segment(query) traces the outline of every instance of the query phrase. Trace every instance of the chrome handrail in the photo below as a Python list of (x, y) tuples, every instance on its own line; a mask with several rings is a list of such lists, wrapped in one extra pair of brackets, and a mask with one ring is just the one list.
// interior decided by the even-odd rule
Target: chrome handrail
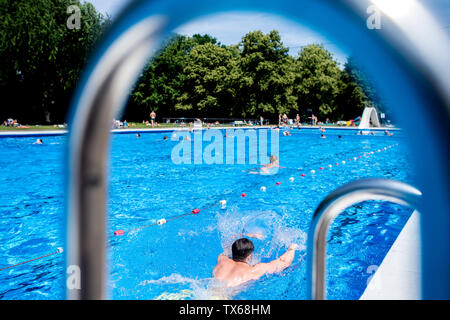
[(308, 278), (308, 299), (321, 300), (326, 299), (326, 251), (328, 231), (330, 225), (337, 216), (347, 208), (355, 204), (363, 201), (376, 200), (383, 200), (411, 207), (417, 207), (421, 196), (421, 192), (408, 184), (397, 181), (385, 179), (365, 179), (352, 182), (339, 188), (327, 196), (320, 204), (314, 213), (308, 234), (307, 274)]

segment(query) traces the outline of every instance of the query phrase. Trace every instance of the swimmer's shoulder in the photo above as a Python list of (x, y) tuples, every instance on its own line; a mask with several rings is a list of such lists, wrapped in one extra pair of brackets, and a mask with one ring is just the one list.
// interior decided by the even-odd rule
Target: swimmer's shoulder
[(225, 262), (231, 260), (225, 252), (223, 252), (219, 255), (218, 260), (218, 262)]

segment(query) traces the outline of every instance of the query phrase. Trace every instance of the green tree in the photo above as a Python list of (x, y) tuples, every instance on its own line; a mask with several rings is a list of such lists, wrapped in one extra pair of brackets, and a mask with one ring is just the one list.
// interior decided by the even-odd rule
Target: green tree
[(364, 107), (369, 106), (374, 106), (381, 112), (386, 112), (383, 102), (376, 90), (372, 82), (357, 64), (353, 57), (349, 57), (341, 74), (341, 85), (337, 99), (337, 112), (336, 116), (340, 119), (352, 119), (362, 114)]
[(233, 51), (225, 47), (220, 47), (212, 43), (203, 44), (195, 46), (187, 57), (184, 73), (186, 77), (184, 85), (184, 90), (176, 105), (176, 109), (190, 111), (191, 115), (200, 114), (207, 116), (230, 116), (230, 111), (227, 105), (232, 99), (232, 90), (230, 84), (229, 70), (232, 69)]
[(179, 35), (174, 35), (163, 45), (161, 50), (149, 61), (131, 95), (131, 99), (126, 111), (125, 117), (132, 119), (144, 119), (149, 117), (150, 110), (160, 111), (167, 115), (176, 116), (184, 116), (185, 114), (181, 112), (175, 107), (180, 97), (183, 93), (186, 78), (185, 69), (189, 54), (195, 46), (208, 43), (220, 45), (215, 38), (208, 35), (202, 35), (196, 34), (190, 37)]
[[(0, 90), (4, 106), (0, 113), (3, 118), (9, 116), (17, 118), (21, 121), (40, 122), (53, 120), (58, 121), (64, 120), (71, 95), (89, 53), (109, 21), (96, 11), (92, 4), (69, 0), (41, 0), (19, 1), (0, 0), (0, 16), (2, 22), (0, 26)], [(68, 29), (66, 23), (68, 18), (67, 9), (71, 5), (77, 5), (81, 11), (81, 29)]]
[(272, 117), (278, 113), (286, 113), (295, 108), (295, 98), (292, 93), (292, 85), (294, 78), (290, 64), (291, 61), (288, 55), (288, 48), (284, 47), (278, 31), (274, 30), (267, 35), (260, 31), (250, 32), (243, 37), (239, 47), (241, 52), (238, 64), (241, 75), (237, 80), (237, 85), (236, 108), (233, 113), (243, 116), (249, 115), (254, 116), (262, 115), (267, 118)]
[(333, 58), (332, 54), (321, 45), (317, 44), (313, 44), (305, 47), (300, 50), (295, 69), (294, 94), (297, 96), (299, 109), (312, 109), (313, 113), (323, 118), (328, 117), (332, 117), (336, 110), (335, 100), (340, 88), (340, 79), (341, 73), (337, 63)]

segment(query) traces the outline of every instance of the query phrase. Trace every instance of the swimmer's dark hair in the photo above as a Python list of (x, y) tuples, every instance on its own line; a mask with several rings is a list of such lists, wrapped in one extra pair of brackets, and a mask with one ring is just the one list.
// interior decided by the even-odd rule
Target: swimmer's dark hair
[(242, 238), (235, 241), (232, 246), (232, 257), (234, 261), (239, 262), (245, 262), (245, 261), (248, 257), (254, 250), (254, 246), (251, 240), (244, 238)]

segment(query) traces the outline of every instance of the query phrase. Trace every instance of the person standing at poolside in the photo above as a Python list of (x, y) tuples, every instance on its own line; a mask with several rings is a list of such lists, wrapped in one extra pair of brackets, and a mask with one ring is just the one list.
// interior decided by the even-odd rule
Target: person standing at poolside
[(301, 124), (301, 120), (299, 114), (296, 114), (296, 122), (297, 128), (300, 128)]
[(217, 264), (213, 270), (213, 277), (222, 282), (228, 287), (235, 287), (252, 280), (256, 280), (267, 274), (279, 273), (290, 266), (295, 256), (295, 251), (299, 248), (297, 244), (291, 244), (286, 252), (278, 258), (268, 263), (259, 263), (252, 266), (249, 264), (254, 248), (252, 241), (246, 238), (242, 238), (235, 241), (232, 246), (232, 256), (231, 260), (225, 253), (220, 254), (217, 260)]
[(153, 128), (155, 124), (156, 114), (153, 109), (152, 112), (150, 114), (151, 121), (151, 125)]

